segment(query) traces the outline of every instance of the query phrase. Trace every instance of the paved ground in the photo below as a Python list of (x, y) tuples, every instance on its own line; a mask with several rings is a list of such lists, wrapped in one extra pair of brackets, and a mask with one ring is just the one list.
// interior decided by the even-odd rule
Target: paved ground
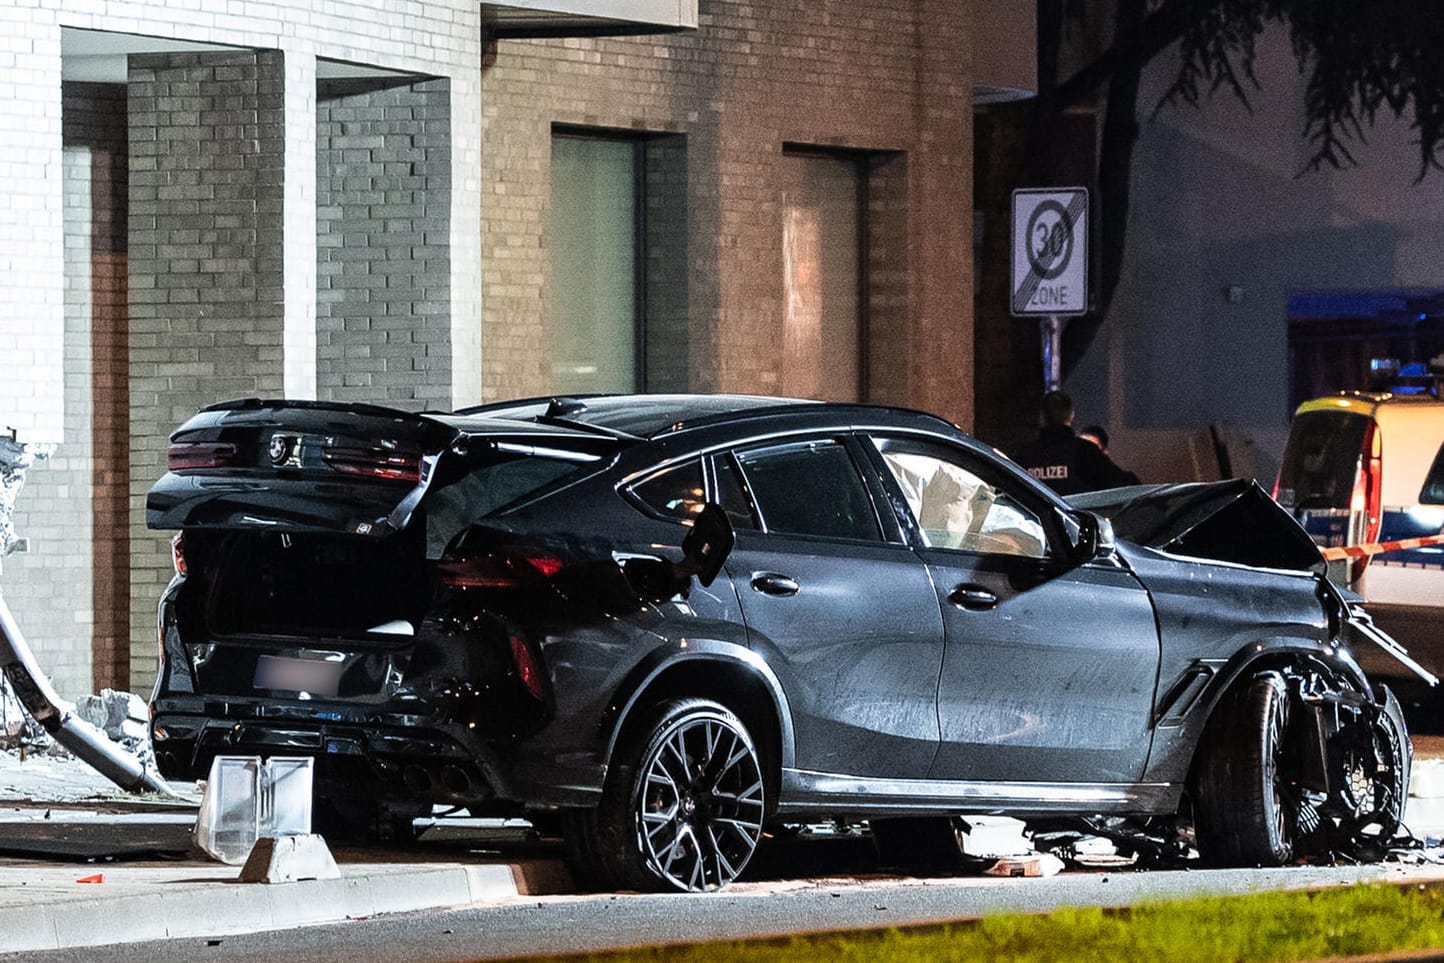
[(476, 853), (446, 840), (447, 829), (434, 830), (435, 844), (403, 853), (372, 849), (332, 850), (341, 878), (280, 884), (241, 884), (240, 868), (211, 860), (192, 846), (197, 800), (191, 785), (173, 785), (186, 799), (129, 796), (72, 758), (0, 753), (0, 954), (188, 936), (220, 936), (498, 900), (529, 892), (555, 892), (569, 885), (557, 861), (531, 856), (520, 860), (504, 852), (506, 841), (519, 839), (519, 830), (470, 826), (465, 833), (468, 848), (495, 844), (493, 852)]
[[(407, 912), (480, 905), (488, 915), (474, 926), (488, 934), (488, 956), (537, 950), (537, 906), (566, 904), (566, 920), (591, 913), (644, 920), (655, 896), (591, 899), (565, 895), (571, 887), (552, 846), (529, 839), (518, 825), (476, 821), (442, 821), (423, 834), (421, 846), (401, 851), (335, 849), (340, 878), (275, 884), (241, 884), (238, 869), (195, 854), (190, 847), (196, 802), (127, 796), (75, 761), (0, 754), (0, 954), (62, 953), (68, 948), (113, 946), (133, 941), (195, 938), (218, 947), (226, 936), (384, 916), (404, 928)], [(1163, 897), (1172, 892), (1200, 892), (1340, 884), (1363, 879), (1387, 881), (1444, 880), (1444, 866), (1426, 864), (1286, 870), (1244, 878), (1195, 872), (1067, 874), (1047, 881), (984, 878), (922, 881), (872, 872), (862, 878), (841, 876), (869, 848), (855, 837), (812, 848), (805, 871), (795, 868), (797, 850), (779, 852), (757, 881), (738, 885), (730, 898), (752, 906), (756, 896), (788, 894), (788, 903), (812, 899), (816, 906), (795, 908), (803, 916), (773, 920), (764, 930), (782, 933), (799, 918), (819, 922), (856, 904), (861, 915), (829, 925), (894, 925), (946, 915), (965, 916), (969, 905), (981, 912)], [(1436, 841), (1444, 835), (1444, 759), (1423, 756), (1444, 749), (1442, 738), (1420, 752), (1407, 819), (1416, 835)], [(699, 902), (680, 917), (677, 934), (657, 933), (658, 939), (747, 934), (737, 926), (763, 923), (768, 914), (724, 912), (720, 906)], [(596, 936), (565, 926), (554, 937), (557, 950), (616, 944), (616, 930), (602, 919)], [(287, 946), (341, 937), (318, 929), (295, 934), (278, 945)], [(258, 959), (267, 957), (264, 938), (229, 943), (234, 953), (250, 946)], [(103, 957), (89, 951), (74, 959), (125, 959), (119, 947)], [(362, 938), (353, 959), (386, 958), (368, 955)], [(674, 896), (660, 919), (673, 918), (678, 905)], [(782, 904), (766, 903), (773, 915), (786, 914)], [(891, 913), (868, 912), (873, 905), (894, 907)], [(700, 926), (702, 906), (711, 924)]]

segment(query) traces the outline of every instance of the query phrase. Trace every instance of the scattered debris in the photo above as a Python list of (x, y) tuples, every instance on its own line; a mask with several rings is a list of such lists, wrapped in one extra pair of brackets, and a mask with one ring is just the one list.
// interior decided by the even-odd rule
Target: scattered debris
[[(60, 743), (27, 713), (12, 693), (6, 680), (0, 674), (0, 767), (7, 775), (16, 773), (15, 764), (33, 764), (26, 767), (38, 775), (48, 766), (61, 765), (80, 758)], [(93, 726), (119, 748), (134, 756), (140, 766), (148, 770), (153, 768), (153, 753), (148, 730), (148, 708), (144, 700), (134, 693), (104, 689), (100, 693), (80, 697), (75, 704), (75, 717)]]
[(1030, 856), (1013, 856), (999, 859), (983, 870), (986, 875), (1006, 877), (1047, 877), (1055, 875), (1065, 867), (1063, 861), (1054, 855), (1047, 853), (1037, 853)]
[(143, 766), (150, 766), (154, 756), (149, 736), (149, 711), (145, 700), (133, 693), (105, 688), (97, 695), (82, 696), (75, 702), (77, 714), (103, 732), (110, 740), (119, 744), (131, 752)]
[(28, 714), (14, 694), (6, 677), (0, 673), (0, 751), (15, 751), (22, 759), (29, 754), (64, 752), (54, 741), (39, 723)]

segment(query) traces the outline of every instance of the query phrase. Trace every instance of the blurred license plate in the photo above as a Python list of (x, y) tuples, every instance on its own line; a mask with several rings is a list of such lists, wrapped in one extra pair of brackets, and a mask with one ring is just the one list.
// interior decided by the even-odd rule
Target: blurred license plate
[(326, 696), (335, 696), (338, 691), (342, 665), (340, 661), (327, 661), (266, 655), (259, 655), (252, 687), (259, 689), (294, 691)]

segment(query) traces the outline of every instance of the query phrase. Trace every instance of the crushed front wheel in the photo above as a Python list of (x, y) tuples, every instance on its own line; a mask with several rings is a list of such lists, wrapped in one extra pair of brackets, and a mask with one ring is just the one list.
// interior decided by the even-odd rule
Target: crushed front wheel
[(1193, 797), (1196, 840), (1201, 857), (1210, 864), (1228, 866), (1280, 866), (1293, 858), (1298, 808), (1296, 796), (1282, 767), (1290, 716), (1290, 699), (1285, 679), (1278, 672), (1263, 672), (1232, 691), (1219, 705), (1205, 733), (1195, 774)]

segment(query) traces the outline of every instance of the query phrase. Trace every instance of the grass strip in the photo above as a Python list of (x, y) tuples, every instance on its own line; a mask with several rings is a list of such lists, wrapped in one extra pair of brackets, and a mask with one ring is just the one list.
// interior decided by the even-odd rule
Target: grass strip
[(802, 935), (792, 937), (645, 947), (596, 953), (526, 958), (551, 963), (616, 963), (620, 961), (664, 961), (668, 963), (712, 963), (731, 960), (789, 963), (936, 963), (940, 961), (1136, 961), (1280, 963), (1444, 947), (1444, 885), (1360, 884), (1333, 889), (1200, 898), (1143, 904), (1127, 908), (1066, 908), (1043, 914), (1008, 914), (938, 925)]

